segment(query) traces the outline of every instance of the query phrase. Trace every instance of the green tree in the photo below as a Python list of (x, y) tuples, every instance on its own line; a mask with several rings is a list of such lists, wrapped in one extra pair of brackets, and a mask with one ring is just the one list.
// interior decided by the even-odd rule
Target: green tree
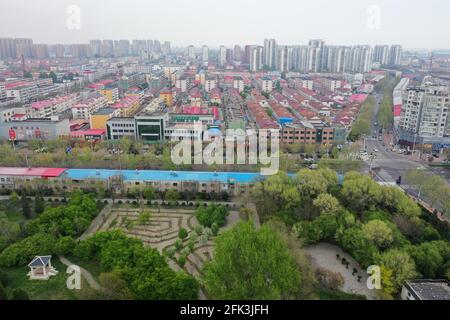
[(394, 240), (393, 233), (386, 223), (380, 220), (372, 220), (365, 224), (364, 224), (362, 228), (367, 238), (371, 241), (380, 249), (384, 249), (390, 246)]
[(16, 288), (12, 291), (12, 295), (11, 300), (30, 300), (30, 298), (27, 292), (22, 289), (18, 288)]
[(41, 195), (40, 191), (38, 191), (35, 196), (34, 207), (34, 211), (37, 216), (43, 212), (44, 212), (45, 207), (45, 203), (43, 198)]
[(424, 242), (418, 245), (410, 247), (408, 251), (411, 256), (414, 260), (418, 271), (426, 278), (432, 279), (445, 277), (446, 269), (450, 263), (450, 244), (445, 241), (432, 241), (430, 242)]
[(49, 77), (52, 78), (52, 82), (55, 83), (59, 82), (57, 80), (57, 76), (55, 72), (51, 71), (49, 74)]
[(307, 244), (311, 244), (316, 243), (322, 241), (334, 241), (335, 236), (338, 228), (338, 224), (335, 216), (328, 214), (322, 214), (312, 221), (302, 221), (296, 224), (293, 229), (300, 238)]
[(277, 174), (269, 177), (255, 184), (254, 188), (252, 190), (252, 195), (258, 209), (258, 213), (261, 217), (262, 220), (268, 219), (281, 209), (285, 208), (291, 210), (300, 206), (301, 198), (296, 186), (291, 178), (284, 172), (280, 172)]
[(119, 269), (122, 273), (121, 278), (126, 281), (127, 286), (133, 294), (135, 299), (186, 300), (195, 299), (198, 297), (198, 283), (195, 279), (183, 272), (174, 272), (168, 265), (164, 257), (155, 249), (148, 247), (144, 247), (142, 241), (130, 238), (118, 230), (113, 231), (99, 232), (83, 241), (75, 248), (74, 253), (77, 257), (81, 257), (98, 261), (103, 271), (108, 272)]
[(392, 271), (392, 282), (396, 292), (402, 287), (406, 280), (414, 279), (418, 275), (415, 269), (415, 265), (414, 260), (410, 257), (408, 253), (398, 249), (392, 249), (382, 254), (380, 260), (381, 265), (388, 269)]
[(380, 202), (382, 197), (381, 187), (372, 179), (368, 176), (365, 176), (355, 172), (348, 172), (345, 176), (341, 193), (344, 201), (348, 207), (358, 212), (362, 212), (368, 210), (375, 209)]
[(252, 222), (240, 222), (231, 229), (218, 236), (215, 241), (215, 252), (213, 260), (205, 264), (204, 269), (206, 290), (216, 299), (284, 299), (295, 298), (299, 291), (300, 275), (293, 259), (289, 252), (286, 244), (276, 231), (265, 225), (257, 231)]
[(99, 283), (104, 290), (104, 294), (103, 298), (107, 300), (129, 300), (133, 299), (133, 295), (129, 288), (128, 289), (127, 283), (123, 278), (123, 276), (120, 270), (114, 270), (109, 272), (104, 272), (99, 275)]
[(195, 214), (198, 221), (201, 225), (210, 228), (215, 222), (219, 227), (223, 226), (226, 222), (226, 217), (228, 216), (229, 212), (228, 208), (224, 206), (214, 204), (206, 207), (200, 207), (197, 209)]
[(21, 197), (22, 209), (23, 215), (26, 219), (30, 219), (32, 217), (31, 213), (30, 204), (29, 206), (29, 201), (25, 193), (25, 191), (22, 191)]
[(329, 214), (335, 216), (339, 215), (338, 214), (342, 209), (339, 202), (336, 198), (331, 195), (326, 193), (321, 193), (313, 202), (314, 207), (318, 210), (319, 214)]
[(5, 287), (0, 283), (0, 300), (7, 300), (7, 296)]
[(151, 187), (146, 187), (144, 190), (143, 195), (146, 200), (150, 200), (149, 201), (154, 199), (156, 194), (155, 189)]
[(377, 247), (370, 241), (367, 238), (363, 230), (356, 226), (355, 226), (341, 230), (337, 233), (337, 239), (339, 244), (343, 249), (351, 254), (362, 266), (367, 267), (373, 264), (378, 253)]
[(180, 195), (178, 191), (175, 189), (170, 189), (165, 192), (165, 200), (170, 202), (172, 203), (178, 201), (180, 199)]
[(13, 205), (16, 205), (19, 201), (19, 195), (15, 192), (13, 191), (10, 196), (10, 200)]

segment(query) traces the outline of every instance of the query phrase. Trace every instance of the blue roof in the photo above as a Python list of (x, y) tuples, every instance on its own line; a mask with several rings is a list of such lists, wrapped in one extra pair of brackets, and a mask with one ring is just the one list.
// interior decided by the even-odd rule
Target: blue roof
[(47, 265), (51, 259), (51, 256), (37, 256), (27, 265), (30, 267), (41, 267)]
[(207, 172), (185, 171), (174, 171), (152, 170), (121, 170), (99, 169), (67, 169), (64, 174), (69, 178), (76, 180), (95, 179), (107, 179), (116, 175), (122, 175), (124, 180), (133, 181), (137, 180), (146, 181), (200, 181), (204, 182), (213, 181), (218, 181), (224, 183), (232, 181), (240, 183), (248, 183), (255, 182), (265, 177), (259, 173), (231, 172)]
[[(231, 182), (242, 183), (253, 183), (266, 178), (267, 176), (262, 175), (258, 172), (254, 173), (248, 172), (212, 172), (190, 171), (178, 171), (156, 170), (122, 170), (100, 169), (67, 169), (64, 173), (65, 177), (75, 180), (98, 179), (109, 179), (110, 177), (119, 175), (122, 176), (125, 181), (188, 181), (211, 182), (216, 182), (227, 183)], [(339, 183), (342, 183), (343, 177), (342, 175), (338, 175)], [(290, 173), (289, 176), (293, 177), (295, 174)]]

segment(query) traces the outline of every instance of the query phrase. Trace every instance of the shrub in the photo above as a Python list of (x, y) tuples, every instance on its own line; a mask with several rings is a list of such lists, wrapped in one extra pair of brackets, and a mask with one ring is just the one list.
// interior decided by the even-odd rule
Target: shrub
[(189, 247), (185, 247), (181, 252), (181, 255), (186, 256), (187, 256), (191, 253), (191, 249)]
[(13, 244), (2, 251), (0, 255), (0, 266), (5, 267), (9, 267), (26, 265), (35, 256), (41, 254), (50, 255), (55, 253), (55, 248), (56, 238), (50, 234), (38, 233)]
[(181, 239), (177, 239), (174, 244), (175, 247), (178, 252), (182, 247), (183, 245)]
[(173, 247), (170, 247), (165, 250), (166, 254), (169, 258), (173, 258), (174, 255), (176, 251), (176, 248), (172, 246)]
[(7, 285), (8, 287), (9, 281), (8, 276), (4, 271), (0, 270), (0, 284), (1, 284), (6, 287)]
[(213, 205), (205, 207), (199, 207), (196, 212), (196, 217), (200, 224), (206, 227), (211, 227), (213, 223), (217, 223), (219, 227), (223, 226), (226, 222), (226, 218), (230, 212), (227, 207), (221, 205), (217, 205), (213, 204)]
[(1, 283), (0, 285), (0, 300), (7, 300), (7, 296), (5, 288)]
[(317, 268), (315, 273), (316, 275), (317, 280), (325, 287), (330, 290), (336, 291), (341, 289), (344, 283), (344, 278), (340, 273), (336, 273), (323, 268)]
[(212, 232), (215, 237), (218, 233), (220, 228), (217, 222), (214, 222), (211, 227)]
[(177, 263), (181, 268), (183, 268), (186, 263), (186, 257), (182, 255), (178, 258)]
[(188, 235), (188, 233), (186, 229), (184, 228), (180, 228), (178, 233), (178, 237), (181, 239), (186, 239)]
[(29, 296), (27, 292), (19, 288), (17, 288), (13, 290), (11, 299), (14, 300), (30, 300)]
[(73, 238), (68, 236), (64, 237), (59, 238), (55, 245), (55, 253), (59, 255), (65, 255), (71, 253), (75, 247), (76, 244)]

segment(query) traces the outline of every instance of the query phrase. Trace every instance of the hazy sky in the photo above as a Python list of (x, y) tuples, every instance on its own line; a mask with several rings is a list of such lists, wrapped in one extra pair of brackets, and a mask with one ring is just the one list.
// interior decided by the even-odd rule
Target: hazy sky
[[(308, 39), (321, 38), (330, 44), (401, 44), (408, 48), (435, 48), (450, 49), (450, 1), (446, 0), (0, 0), (0, 37), (30, 37), (37, 43), (85, 43), (92, 39), (155, 39), (171, 41), (173, 46), (183, 46), (191, 44), (198, 46), (205, 44), (212, 46), (241, 44), (261, 44), (264, 38), (276, 38), (280, 44), (306, 44)], [(68, 29), (67, 24), (68, 20), (73, 23), (66, 9), (71, 5), (77, 5), (80, 9), (80, 29)]]

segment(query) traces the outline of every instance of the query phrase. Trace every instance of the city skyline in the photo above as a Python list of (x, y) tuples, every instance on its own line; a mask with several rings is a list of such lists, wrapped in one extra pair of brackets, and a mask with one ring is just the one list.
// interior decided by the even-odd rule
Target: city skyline
[[(125, 3), (113, 1), (60, 1), (56, 4), (47, 0), (34, 1), (40, 6), (29, 6), (28, 2), (20, 0), (1, 4), (0, 17), (0, 37), (31, 38), (37, 43), (56, 44), (86, 43), (93, 39), (158, 39), (171, 41), (174, 47), (184, 47), (192, 44), (198, 47), (207, 45), (213, 48), (223, 45), (230, 47), (234, 45), (259, 44), (266, 38), (275, 38), (281, 44), (304, 44), (310, 39), (325, 39), (329, 45), (386, 44), (401, 44), (407, 49), (450, 49), (450, 40), (445, 35), (445, 31), (450, 29), (450, 20), (445, 17), (450, 10), (450, 4), (444, 4), (436, 0), (429, 1), (425, 4), (420, 1), (398, 1), (391, 3), (385, 0), (363, 1), (353, 3), (350, 10), (348, 6), (323, 0), (313, 2), (282, 0), (275, 5), (265, 1), (227, 2), (226, 9), (217, 1), (198, 0), (187, 7), (181, 0), (174, 0), (168, 5), (153, 1), (132, 0)], [(75, 5), (80, 9), (79, 30), (76, 22), (72, 18), (77, 16), (77, 12), (69, 9), (71, 5)], [(22, 19), (13, 18), (12, 12), (20, 12)], [(421, 23), (410, 24), (411, 19), (420, 19)], [(201, 10), (207, 14), (197, 17), (195, 13)], [(441, 9), (437, 12), (432, 10), (437, 4)], [(299, 10), (286, 10), (289, 6)], [(268, 22), (273, 27), (267, 28)], [(73, 26), (70, 30), (68, 23)], [(24, 19), (30, 23), (23, 23)]]

